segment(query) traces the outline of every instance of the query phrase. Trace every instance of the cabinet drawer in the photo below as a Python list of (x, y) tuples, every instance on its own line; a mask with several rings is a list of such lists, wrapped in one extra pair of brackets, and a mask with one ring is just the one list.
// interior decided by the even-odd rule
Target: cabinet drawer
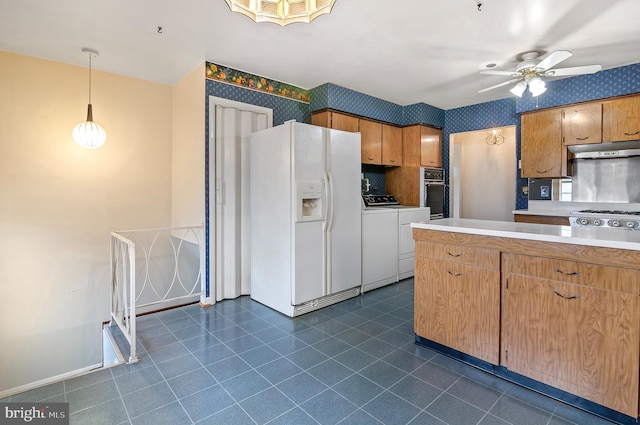
[(424, 241), (419, 241), (416, 245), (416, 257), (430, 258), (449, 262), (469, 265), (496, 270), (500, 270), (500, 252), (495, 250), (459, 246), (433, 243)]
[(505, 254), (503, 258), (506, 273), (511, 273), (570, 283), (590, 286), (602, 289), (617, 291), (640, 296), (640, 271), (638, 270), (597, 265), (593, 264), (514, 254)]

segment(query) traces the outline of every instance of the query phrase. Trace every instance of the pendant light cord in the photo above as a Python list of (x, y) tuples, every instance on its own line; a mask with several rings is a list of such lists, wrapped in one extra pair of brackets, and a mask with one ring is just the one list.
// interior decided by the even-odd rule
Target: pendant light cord
[(91, 104), (91, 79), (92, 61), (92, 54), (93, 53), (89, 52), (89, 102), (87, 103)]

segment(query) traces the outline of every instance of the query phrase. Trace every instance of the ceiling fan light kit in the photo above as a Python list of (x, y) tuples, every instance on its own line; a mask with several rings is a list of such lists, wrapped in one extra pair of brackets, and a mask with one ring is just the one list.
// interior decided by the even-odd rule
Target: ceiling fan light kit
[(513, 77), (511, 80), (483, 89), (479, 90), (479, 93), (487, 91), (513, 83), (518, 83), (509, 91), (516, 96), (521, 97), (527, 87), (533, 97), (537, 97), (547, 90), (544, 78), (591, 74), (598, 72), (603, 68), (599, 65), (593, 65), (568, 68), (550, 69), (572, 56), (572, 52), (560, 50), (553, 52), (539, 62), (538, 58), (541, 52), (535, 51), (526, 52), (519, 55), (522, 60), (515, 71), (484, 70), (479, 73), (484, 74), (497, 75)]

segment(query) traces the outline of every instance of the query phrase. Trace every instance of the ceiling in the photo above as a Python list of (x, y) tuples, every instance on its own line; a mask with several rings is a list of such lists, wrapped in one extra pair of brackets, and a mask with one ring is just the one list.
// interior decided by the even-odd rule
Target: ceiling
[(600, 64), (607, 69), (640, 62), (640, 0), (485, 0), (479, 12), (476, 0), (337, 0), (331, 14), (320, 16), (310, 24), (297, 23), (283, 27), (269, 23), (256, 24), (245, 16), (230, 11), (224, 0), (0, 0), (0, 49), (86, 67), (89, 60), (80, 52), (83, 47), (97, 49), (101, 55), (92, 61), (95, 69), (167, 84), (174, 84), (204, 60), (213, 62), (305, 88), (311, 88), (329, 82), (402, 105), (422, 102), (444, 109), (449, 109), (509, 97), (509, 85), (480, 94), (478, 90), (505, 81), (508, 77), (478, 74), (487, 63), (498, 63), (496, 69), (515, 70), (518, 54), (532, 50), (542, 51), (569, 50), (574, 55), (557, 67)]

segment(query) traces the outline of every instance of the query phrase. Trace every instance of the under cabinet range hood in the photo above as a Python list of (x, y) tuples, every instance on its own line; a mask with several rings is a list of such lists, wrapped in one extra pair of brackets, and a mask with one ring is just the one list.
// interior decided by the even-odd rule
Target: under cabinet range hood
[(574, 152), (574, 158), (595, 159), (601, 159), (619, 157), (623, 157), (640, 156), (640, 140), (635, 140), (633, 141), (628, 141), (579, 145), (568, 146), (569, 151)]
[(616, 153), (617, 156), (600, 156), (595, 159), (591, 157), (576, 157), (573, 161), (572, 192), (572, 202), (601, 202), (640, 203), (640, 173), (640, 149), (627, 149), (629, 150), (585, 152), (578, 155)]

